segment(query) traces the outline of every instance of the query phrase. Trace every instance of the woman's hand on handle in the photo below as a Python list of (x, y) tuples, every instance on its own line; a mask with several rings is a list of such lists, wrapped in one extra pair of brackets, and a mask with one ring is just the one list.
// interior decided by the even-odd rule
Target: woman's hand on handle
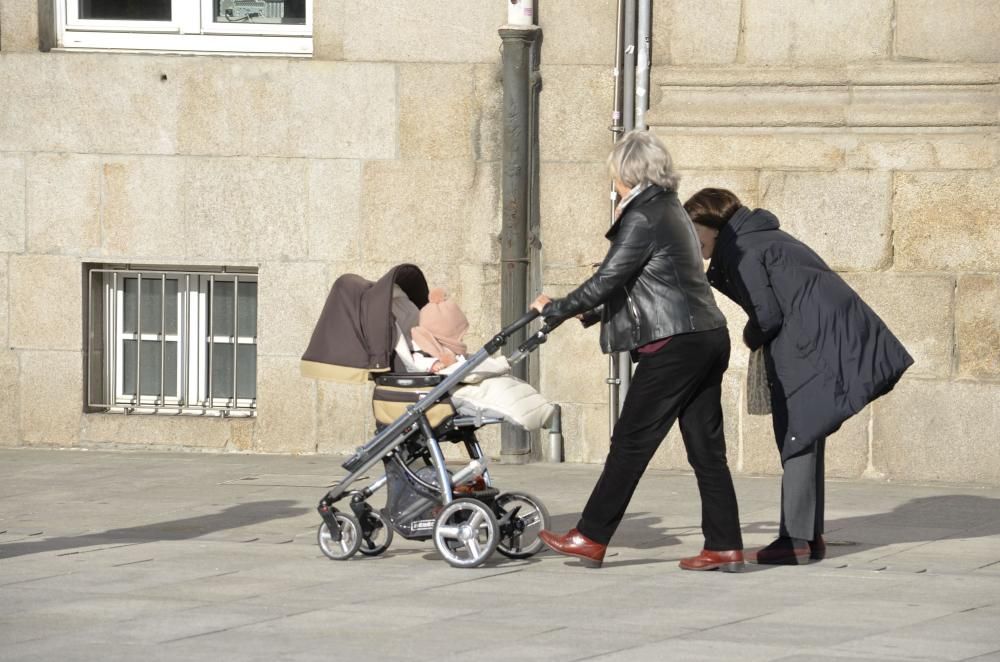
[(535, 310), (540, 313), (542, 313), (545, 306), (551, 302), (551, 298), (543, 294), (539, 294), (536, 298), (531, 304), (531, 308)]

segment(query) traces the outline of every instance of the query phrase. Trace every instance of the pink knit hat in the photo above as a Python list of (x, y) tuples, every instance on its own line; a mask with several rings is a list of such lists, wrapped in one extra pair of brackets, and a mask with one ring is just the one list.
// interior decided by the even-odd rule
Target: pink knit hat
[(414, 343), (424, 352), (439, 360), (446, 366), (454, 363), (458, 354), (465, 355), (468, 349), (462, 339), (469, 326), (468, 320), (457, 304), (447, 298), (447, 294), (444, 289), (436, 288), (429, 292), (429, 303), (420, 310), (418, 325), (412, 328), (411, 332)]

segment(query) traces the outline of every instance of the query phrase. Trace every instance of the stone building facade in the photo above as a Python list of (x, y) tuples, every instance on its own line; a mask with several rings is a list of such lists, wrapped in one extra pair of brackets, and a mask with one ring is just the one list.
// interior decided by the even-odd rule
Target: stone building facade
[[(372, 432), (367, 388), (308, 381), (299, 376), (298, 361), (332, 280), (345, 271), (376, 278), (397, 262), (414, 261), (458, 298), (471, 320), (470, 344), (481, 343), (499, 323), (500, 137), (499, 28), (506, 18), (505, 2), (490, 0), (394, 1), (314, 0), (311, 58), (41, 50), (50, 0), (0, 0), (0, 390), (0, 445), (340, 453), (353, 449)], [(847, 278), (899, 335), (918, 361), (894, 392), (845, 425), (828, 446), (830, 476), (1000, 483), (1000, 133), (1000, 5), (991, 0), (655, 0), (650, 125), (668, 144), (683, 174), (682, 196), (708, 185), (731, 187), (750, 205), (768, 207)], [(85, 411), (87, 264), (243, 267), (256, 275), (256, 417), (129, 416)], [(616, 3), (611, 0), (538, 0), (543, 35), (540, 150), (544, 290), (559, 295), (584, 278), (603, 254), (609, 189), (603, 161), (608, 149)], [(606, 362), (597, 349), (596, 331), (566, 326), (542, 349), (541, 389), (563, 405), (567, 460), (601, 462), (607, 447)], [(747, 416), (741, 399), (747, 356), (736, 336), (725, 398), (731, 463), (738, 472), (769, 473), (779, 470), (767, 419)], [(676, 431), (656, 455), (658, 467), (687, 467)], [(743, 327), (742, 313), (720, 300), (735, 332)]]

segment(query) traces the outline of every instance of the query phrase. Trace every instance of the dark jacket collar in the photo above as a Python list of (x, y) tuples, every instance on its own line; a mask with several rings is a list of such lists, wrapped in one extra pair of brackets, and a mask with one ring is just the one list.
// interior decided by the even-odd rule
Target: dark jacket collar
[(762, 209), (751, 209), (745, 206), (739, 208), (720, 231), (713, 258), (721, 255), (736, 241), (737, 237), (756, 232), (775, 230), (779, 229), (780, 224), (777, 218), (769, 211)]
[(657, 185), (651, 185), (635, 197), (622, 211), (618, 218), (605, 235), (607, 239), (612, 239), (621, 226), (622, 220), (629, 211), (633, 210), (661, 195), (675, 193)]
[(747, 235), (752, 233), (779, 229), (780, 225), (778, 220), (771, 212), (761, 209), (751, 209), (745, 206), (739, 208), (720, 231), (709, 267), (707, 271), (709, 282), (732, 298), (732, 294), (727, 289), (725, 272), (727, 266), (735, 264), (736, 260), (732, 254), (737, 250), (736, 244), (738, 237)]

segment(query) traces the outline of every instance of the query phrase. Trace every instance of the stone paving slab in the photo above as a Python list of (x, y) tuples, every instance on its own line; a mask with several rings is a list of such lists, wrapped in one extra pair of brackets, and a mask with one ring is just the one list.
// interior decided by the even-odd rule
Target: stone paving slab
[[(640, 486), (601, 570), (546, 553), (518, 562), (498, 556), (473, 571), (449, 568), (429, 543), (397, 540), (385, 556), (328, 562), (315, 547), (316, 501), (342, 471), (334, 457), (80, 452), (0, 449), (0, 660), (479, 660), (786, 660), (1000, 660), (1000, 488), (970, 486), (828, 481), (828, 560), (801, 567), (750, 567), (741, 575), (681, 572), (675, 562), (700, 549), (699, 505), (692, 475), (650, 470)], [(500, 488), (530, 491), (546, 502), (557, 530), (572, 527), (601, 467), (541, 464), (490, 468)], [(747, 546), (765, 544), (775, 535), (779, 481), (773, 477), (738, 477), (737, 488)]]

